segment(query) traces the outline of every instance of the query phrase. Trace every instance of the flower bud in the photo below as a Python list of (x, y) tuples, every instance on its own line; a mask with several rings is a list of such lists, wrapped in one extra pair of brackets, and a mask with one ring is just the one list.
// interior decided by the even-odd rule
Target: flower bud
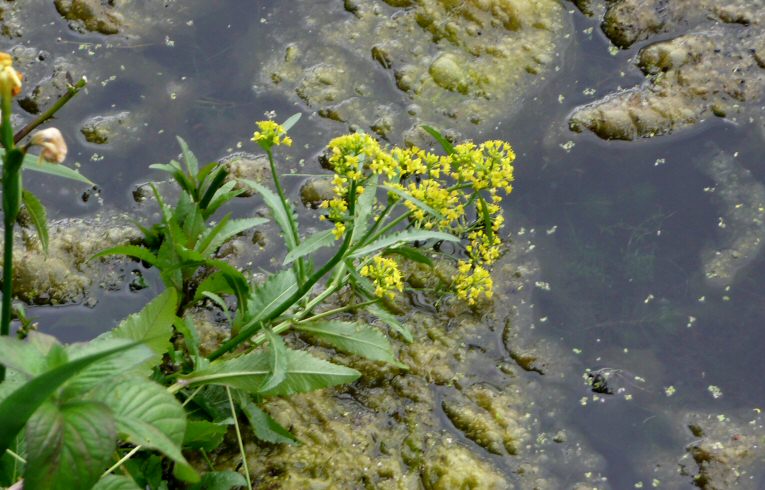
[(10, 92), (12, 96), (17, 96), (21, 91), (22, 86), (21, 81), (23, 77), (21, 73), (15, 70), (12, 65), (13, 61), (12, 57), (8, 53), (0, 52), (0, 90), (4, 93)]
[(67, 155), (67, 146), (61, 133), (57, 128), (48, 128), (32, 134), (30, 142), (31, 146), (39, 146), (43, 149), (40, 154), (40, 158), (51, 163), (62, 163)]

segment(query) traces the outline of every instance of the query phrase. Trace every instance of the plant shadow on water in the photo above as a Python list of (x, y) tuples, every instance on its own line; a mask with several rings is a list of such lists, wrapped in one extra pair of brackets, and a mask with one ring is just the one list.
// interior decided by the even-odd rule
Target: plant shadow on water
[[(765, 185), (765, 169), (760, 164), (765, 142), (756, 125), (713, 120), (670, 136), (636, 142), (603, 142), (588, 134), (576, 135), (565, 129), (565, 117), (575, 106), (592, 101), (589, 88), (605, 94), (621, 85), (630, 86), (644, 77), (627, 61), (635, 50), (611, 54), (595, 20), (572, 12), (575, 40), (543, 93), (531, 94), (519, 114), (464, 135), (478, 139), (509, 138), (518, 152), (517, 189), (506, 211), (537, 231), (536, 250), (541, 266), (540, 287), (534, 290), (535, 336), (561, 343), (571, 354), (572, 371), (562, 374), (563, 382), (523, 372), (540, 389), (560, 390), (561, 416), (604, 461), (609, 488), (630, 488), (640, 481), (649, 487), (657, 463), (673, 471), (693, 437), (685, 428), (688, 413), (731, 414), (746, 420), (765, 398), (765, 388), (760, 380), (765, 364), (759, 348), (765, 341), (765, 292), (765, 261), (761, 253), (722, 288), (708, 284), (701, 257), (718, 243), (723, 210), (711, 189), (717, 184), (702, 168), (719, 152), (750, 170), (755, 180)], [(81, 217), (119, 208), (145, 214), (131, 192), (153, 176), (146, 173), (147, 164), (176, 157), (175, 132), (198, 144), (192, 145), (204, 162), (240, 151), (240, 140), (267, 108), (282, 116), (295, 111), (293, 101), (259, 83), (258, 68), (283, 47), (271, 41), (291, 15), (267, 2), (242, 3), (231, 0), (211, 2), (214, 6), (174, 10), (174, 26), (143, 33), (137, 40), (73, 34), (59, 18), (54, 31), (31, 33), (27, 39), (56, 56), (89, 49), (94, 54), (76, 66), (93, 79), (86, 103), (74, 104), (58, 117), (60, 127), (69, 127), (72, 157), (101, 188), (101, 198), (85, 201), (47, 178), (28, 183), (32, 190), (49, 198), (48, 205), (54, 217)], [(152, 270), (144, 271), (149, 290), (96, 292), (97, 306), (30, 307), (28, 312), (63, 341), (84, 340), (112, 327), (121, 318), (146, 303), (161, 281)], [(287, 152), (287, 168), (291, 173), (318, 173), (319, 143), (347, 128), (345, 124), (313, 117), (296, 128), (293, 138), (307, 144)], [(134, 115), (128, 135), (102, 147), (87, 142), (74, 130), (91, 115), (125, 110)], [(582, 377), (588, 370), (616, 372), (613, 394), (594, 393)], [(298, 203), (303, 177), (285, 178), (287, 195)], [(257, 255), (254, 267), (270, 268), (271, 258)], [(234, 213), (246, 213), (250, 203), (233, 203)], [(511, 474), (507, 459), (496, 458), (496, 464)], [(319, 215), (307, 209), (299, 219)], [(442, 413), (444, 428), (453, 423)], [(470, 379), (482, 378), (477, 367)], [(491, 359), (503, 354), (489, 349)]]

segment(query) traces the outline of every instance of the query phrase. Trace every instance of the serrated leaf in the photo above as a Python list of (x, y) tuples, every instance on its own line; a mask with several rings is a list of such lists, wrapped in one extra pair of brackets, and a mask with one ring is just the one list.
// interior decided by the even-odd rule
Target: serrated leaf
[(127, 339), (135, 341), (141, 341), (155, 352), (157, 360), (171, 347), (170, 338), (173, 333), (172, 326), (175, 320), (178, 303), (177, 292), (171, 288), (164, 291), (147, 304), (140, 312), (130, 315), (112, 331), (112, 337)]
[(352, 252), (348, 257), (355, 258), (362, 257), (373, 253), (381, 249), (384, 249), (400, 243), (408, 243), (416, 241), (436, 240), (440, 241), (459, 242), (459, 238), (450, 234), (441, 232), (418, 229), (410, 229), (384, 236), (371, 243)]
[(157, 263), (158, 259), (151, 251), (143, 247), (134, 245), (118, 245), (120, 246), (111, 247), (101, 251), (90, 257), (88, 260), (92, 260), (112, 255), (123, 255), (139, 259), (146, 262), (151, 265), (155, 265)]
[(273, 389), (283, 382), (286, 377), (287, 367), (287, 348), (280, 336), (276, 335), (267, 325), (264, 329), (267, 339), (269, 343), (268, 347), (270, 375), (264, 384), (260, 389), (263, 391), (268, 391)]
[(389, 248), (384, 251), (383, 254), (386, 255), (396, 254), (418, 263), (421, 263), (427, 265), (432, 268), (434, 265), (432, 260), (427, 256), (415, 248), (403, 246), (398, 246), (394, 248)]
[(196, 371), (182, 378), (190, 385), (203, 384), (212, 384), (221, 385), (267, 396), (286, 395), (311, 391), (335, 385), (350, 383), (359, 377), (360, 373), (356, 370), (318, 359), (305, 352), (287, 349), (287, 372), (284, 380), (278, 387), (263, 393), (261, 389), (271, 374), (269, 353), (264, 350), (255, 351), (236, 358), (213, 362), (207, 368)]
[(37, 347), (30, 342), (26, 342), (13, 337), (4, 336), (0, 338), (0, 362), (8, 368), (14, 370), (23, 375), (27, 378), (41, 374), (47, 369), (47, 363), (44, 356)]
[(251, 428), (254, 434), (258, 439), (275, 444), (285, 444), (294, 445), (298, 443), (297, 438), (289, 431), (277, 422), (266, 412), (259, 407), (245, 394), (239, 392), (238, 405), (248, 420)]
[(288, 269), (272, 275), (262, 284), (254, 287), (247, 301), (248, 318), (244, 318), (244, 325), (248, 326), (256, 323), (269, 315), (286, 299), (296, 291), (298, 287), (296, 278), (293, 271)]
[(378, 176), (373, 174), (365, 184), (365, 192), (358, 198), (355, 211), (353, 234), (352, 235), (352, 245), (356, 243), (359, 239), (365, 235), (369, 227), (370, 219), (376, 201), (378, 185)]
[(102, 385), (92, 394), (93, 398), (107, 405), (113, 411), (118, 431), (131, 443), (158, 450), (176, 462), (176, 465), (190, 467), (180, 451), (186, 428), (186, 414), (179, 401), (162, 386), (146, 379), (138, 378), (124, 378), (115, 383)]
[(38, 235), (40, 242), (46, 255), (48, 252), (49, 239), (47, 223), (47, 216), (45, 208), (35, 195), (26, 190), (22, 190), (22, 200), (31, 218)]
[(182, 335), (186, 346), (189, 352), (192, 356), (199, 357), (199, 352), (200, 338), (197, 330), (192, 318), (191, 317), (183, 318), (176, 317), (174, 321), (174, 325), (179, 333)]
[(92, 490), (142, 490), (131, 477), (122, 475), (114, 475), (110, 474), (100, 479)]
[(60, 407), (50, 403), (44, 403), (29, 421), (26, 432), (27, 450), (27, 462), (24, 475), (24, 490), (55, 490), (86, 489), (92, 487), (112, 458), (112, 454), (116, 447), (116, 433), (114, 420), (108, 408), (101, 403), (89, 402), (65, 403)]
[[(91, 186), (95, 184), (77, 171), (63, 165), (50, 163), (40, 159), (38, 155), (28, 153), (24, 156), (22, 169), (30, 170), (84, 183)], [(5, 150), (0, 148), (0, 168), (4, 160)]]
[(214, 228), (209, 228), (203, 232), (195, 249), (201, 254), (205, 256), (211, 255), (223, 244), (231, 238), (249, 229), (267, 222), (268, 220), (264, 218), (257, 217), (251, 218), (226, 221), (222, 226), (217, 226)]
[(296, 248), (297, 244), (296, 237), (294, 237), (288, 213), (292, 213), (294, 216), (294, 211), (291, 206), (286, 202), (288, 210), (283, 207), (282, 202), (278, 195), (269, 189), (257, 182), (247, 179), (239, 180), (259, 193), (271, 211), (273, 219), (281, 229), (287, 248), (290, 251)]
[(184, 160), (189, 174), (193, 177), (197, 176), (198, 170), (198, 161), (195, 155), (192, 153), (184, 139), (177, 135), (177, 140), (181, 148)]
[(335, 239), (331, 229), (315, 233), (303, 241), (287, 254), (283, 262), (283, 265), (287, 265), (298, 259), (308, 255), (321, 248), (334, 245)]
[(296, 113), (291, 116), (281, 124), (286, 133), (287, 132), (299, 121), (302, 115), (301, 113)]
[(445, 152), (449, 155), (453, 154), (455, 150), (453, 144), (446, 139), (440, 132), (431, 127), (426, 125), (420, 126), (427, 132), (441, 145)]
[(360, 356), (375, 361), (383, 361), (401, 367), (405, 367), (396, 358), (391, 345), (385, 335), (375, 328), (365, 324), (337, 321), (319, 321), (296, 325), (297, 329), (341, 351)]
[(16, 436), (24, 426), (29, 418), (48, 397), (64, 383), (90, 365), (116, 354), (137, 347), (139, 343), (124, 343), (118, 346), (106, 349), (81, 358), (72, 360), (65, 364), (45, 372), (27, 382), (4, 399), (0, 405), (0, 454), (10, 447)]

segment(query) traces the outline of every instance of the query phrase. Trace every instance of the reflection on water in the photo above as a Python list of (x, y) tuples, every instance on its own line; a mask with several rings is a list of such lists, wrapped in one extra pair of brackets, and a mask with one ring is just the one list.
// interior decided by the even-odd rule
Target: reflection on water
[[(724, 242), (726, 212), (707, 165), (718, 154), (751, 173), (752, 182), (765, 183), (762, 134), (755, 124), (713, 121), (673, 136), (631, 143), (598, 141), (591, 135), (569, 133), (564, 122), (571, 109), (622, 86), (632, 86), (642, 75), (629, 61), (635, 49), (612, 55), (595, 22), (572, 11), (576, 43), (559, 66), (562, 73), (515, 116), (466, 136), (485, 138), (496, 135), (513, 142), (518, 154), (516, 194), (508, 202), (511, 211), (535, 228), (543, 285), (534, 292), (538, 334), (562, 343), (575, 360), (577, 371), (564, 374), (566, 423), (581, 431), (594, 450), (605, 457), (609, 488), (630, 488), (639, 481), (649, 488), (655, 475), (669, 475), (693, 437), (685, 428), (685, 413), (734, 414), (743, 420), (765, 401), (765, 385), (760, 381), (765, 364), (760, 347), (765, 339), (765, 261), (761, 255), (750, 261), (729, 283), (716, 284), (705, 278), (704, 256)], [(57, 121), (71, 143), (71, 161), (102, 187), (102, 200), (81, 201), (80, 189), (38, 176), (26, 182), (34, 192), (44, 195), (54, 217), (92, 214), (105, 209), (131, 209), (133, 186), (153, 177), (146, 166), (176, 156), (175, 133), (188, 138), (201, 160), (214, 159), (248, 146), (254, 120), (275, 109), (280, 119), (303, 108), (259, 85), (258, 66), (283, 47), (272, 43), (283, 17), (274, 17), (273, 2), (220, 1), (180, 8), (171, 2), (175, 22), (134, 36), (104, 38), (72, 33), (51, 8), (39, 8), (41, 17), (54, 25), (33, 31), (20, 40), (1, 40), (4, 51), (20, 41), (55, 56), (72, 56), (75, 66), (91, 79), (90, 92), (69, 105)], [(114, 320), (139, 307), (150, 293), (123, 292), (106, 292), (92, 311), (79, 306), (31, 310), (51, 331), (65, 339), (83, 339), (111, 326)], [(284, 171), (317, 172), (315, 158), (320, 142), (344, 129), (344, 125), (312, 116), (299, 124), (294, 139), (306, 144), (292, 149)], [(87, 144), (77, 130), (88, 116), (129, 110), (132, 133), (105, 146)], [(594, 393), (581, 376), (588, 370), (617, 373), (608, 379), (612, 394)], [(94, 327), (73, 333), (71, 329), (80, 320)], [(301, 180), (296, 178), (290, 192), (296, 197)], [(93, 317), (111, 319), (95, 326)]]

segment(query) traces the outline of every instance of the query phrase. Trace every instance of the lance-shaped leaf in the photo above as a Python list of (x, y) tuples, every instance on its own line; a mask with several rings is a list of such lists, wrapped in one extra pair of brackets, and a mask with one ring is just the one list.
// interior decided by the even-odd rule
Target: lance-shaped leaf
[(24, 476), (24, 489), (29, 490), (62, 490), (91, 488), (112, 459), (112, 454), (116, 447), (116, 436), (115, 423), (109, 409), (103, 404), (89, 401), (85, 402), (68, 403), (58, 406), (51, 403), (44, 403), (30, 420), (26, 430), (27, 460)]
[(321, 248), (334, 245), (335, 241), (332, 229), (315, 233), (302, 242), (295, 248), (288, 253), (283, 261), (283, 265), (287, 265), (298, 259), (308, 255)]
[(383, 361), (401, 367), (406, 367), (397, 360), (390, 343), (384, 334), (370, 325), (339, 321), (317, 321), (297, 325), (298, 330), (302, 331), (319, 340), (341, 351), (357, 355), (375, 361)]
[(271, 314), (279, 305), (297, 290), (298, 286), (293, 270), (287, 269), (271, 276), (262, 284), (255, 287), (252, 291), (247, 301), (247, 306), (248, 318), (243, 319), (243, 325), (252, 325)]
[(246, 393), (238, 392), (237, 404), (247, 418), (253, 432), (258, 439), (275, 444), (288, 444), (293, 445), (299, 442), (297, 438), (290, 432), (280, 424), (273, 419), (270, 415), (255, 404)]
[(36, 230), (44, 252), (47, 254), (48, 250), (49, 239), (47, 223), (47, 216), (45, 208), (36, 196), (27, 190), (22, 190), (22, 200)]
[(281, 337), (273, 332), (267, 325), (264, 330), (269, 343), (268, 350), (270, 358), (269, 362), (270, 370), (270, 376), (259, 390), (266, 391), (276, 388), (286, 378), (287, 368), (287, 349)]
[(438, 131), (431, 127), (426, 125), (420, 126), (433, 137), (442, 147), (447, 154), (450, 155), (454, 153), (454, 147), (452, 143)]
[(330, 363), (314, 357), (305, 352), (287, 349), (287, 371), (284, 380), (274, 389), (262, 392), (262, 388), (271, 375), (271, 356), (266, 350), (258, 350), (236, 358), (213, 362), (207, 367), (182, 378), (188, 385), (204, 384), (217, 384), (267, 396), (292, 394), (312, 391), (323, 388), (352, 382), (360, 376), (359, 372), (353, 369)]
[(262, 197), (265, 203), (271, 211), (274, 220), (278, 225), (282, 231), (287, 249), (292, 250), (296, 248), (297, 244), (297, 237), (294, 236), (288, 212), (294, 214), (292, 207), (288, 202), (286, 203), (287, 209), (285, 209), (279, 196), (269, 189), (257, 182), (246, 179), (240, 179), (241, 182), (258, 192)]
[(112, 338), (121, 338), (136, 341), (141, 341), (150, 348), (160, 357), (171, 347), (170, 338), (173, 333), (172, 327), (178, 305), (177, 291), (171, 288), (165, 290), (146, 305), (140, 312), (130, 315), (112, 331)]
[(112, 347), (66, 363), (48, 371), (30, 380), (3, 400), (0, 404), (0, 454), (4, 453), (13, 443), (16, 436), (21, 430), (32, 415), (52, 393), (68, 380), (87, 367), (110, 356), (137, 347), (139, 343), (123, 343), (115, 347)]
[(301, 113), (296, 113), (291, 116), (286, 120), (282, 124), (282, 126), (285, 131), (289, 131), (300, 119), (302, 115)]
[(236, 235), (268, 221), (267, 219), (259, 217), (235, 220), (230, 220), (226, 217), (216, 226), (208, 229), (203, 232), (195, 248), (202, 256), (207, 256), (213, 253), (225, 242)]
[[(38, 155), (28, 153), (24, 156), (22, 169), (34, 171), (81, 182), (91, 186), (95, 184), (80, 173), (70, 168), (60, 164), (54, 164), (40, 159)], [(0, 149), (0, 168), (5, 154), (5, 149)]]

